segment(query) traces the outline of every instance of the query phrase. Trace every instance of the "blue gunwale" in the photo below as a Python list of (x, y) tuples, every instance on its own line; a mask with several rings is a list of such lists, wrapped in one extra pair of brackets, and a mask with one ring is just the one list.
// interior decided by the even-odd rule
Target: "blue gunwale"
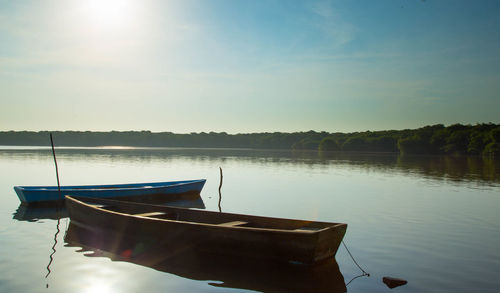
[[(87, 185), (65, 186), (60, 186), (61, 190), (82, 189), (105, 189), (114, 188), (118, 189), (135, 188), (140, 187), (140, 188), (160, 186), (170, 186), (178, 184), (189, 183), (193, 183), (199, 181), (205, 181), (205, 179), (201, 179), (197, 180), (172, 181), (162, 182), (154, 182), (142, 183), (120, 184), (96, 185)], [(21, 188), (24, 190), (58, 190), (58, 186), (16, 186), (14, 187)]]

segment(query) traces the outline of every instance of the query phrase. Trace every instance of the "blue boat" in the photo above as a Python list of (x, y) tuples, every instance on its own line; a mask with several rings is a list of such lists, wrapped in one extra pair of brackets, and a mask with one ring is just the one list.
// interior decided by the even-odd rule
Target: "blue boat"
[(199, 195), (206, 181), (205, 179), (200, 179), (196, 180), (174, 181), (164, 182), (144, 183), (124, 184), (102, 185), (63, 186), (61, 186), (59, 191), (57, 186), (15, 186), (14, 188), (20, 200), (24, 204), (41, 204), (59, 202), (64, 202), (64, 195), (71, 195), (84, 197), (103, 198), (123, 198), (146, 197), (150, 198), (160, 195), (171, 195), (194, 194)]

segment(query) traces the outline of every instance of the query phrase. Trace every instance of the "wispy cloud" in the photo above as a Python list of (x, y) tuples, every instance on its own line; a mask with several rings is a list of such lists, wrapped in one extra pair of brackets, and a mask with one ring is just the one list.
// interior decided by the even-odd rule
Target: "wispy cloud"
[(343, 19), (339, 11), (335, 7), (333, 1), (324, 0), (324, 1), (313, 2), (310, 6), (311, 11), (319, 17), (312, 20), (312, 25), (316, 27), (326, 40), (326, 45), (331, 49), (335, 49), (345, 45), (352, 41), (355, 37), (357, 29), (353, 24)]

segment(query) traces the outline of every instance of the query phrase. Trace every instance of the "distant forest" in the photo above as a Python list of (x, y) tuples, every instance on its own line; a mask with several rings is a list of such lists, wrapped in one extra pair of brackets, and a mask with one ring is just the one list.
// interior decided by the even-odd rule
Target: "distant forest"
[[(342, 133), (314, 132), (316, 131), (285, 133), (278, 132), (270, 133), (228, 134), (224, 132), (177, 134), (169, 132), (131, 131), (92, 132), (88, 131), (53, 131), (56, 146), (82, 146), (86, 147), (99, 146), (169, 147), (223, 148), (281, 149), (292, 150), (316, 150), (324, 152), (331, 151), (356, 152), (391, 152), (405, 154), (439, 154), (462, 155), (479, 155), (499, 157), (500, 153), (500, 124), (487, 123), (487, 124), (466, 125), (456, 124), (445, 127), (441, 124), (414, 129)], [(5, 131), (0, 133), (0, 145), (21, 146), (49, 146), (49, 131), (36, 132), (28, 131)]]

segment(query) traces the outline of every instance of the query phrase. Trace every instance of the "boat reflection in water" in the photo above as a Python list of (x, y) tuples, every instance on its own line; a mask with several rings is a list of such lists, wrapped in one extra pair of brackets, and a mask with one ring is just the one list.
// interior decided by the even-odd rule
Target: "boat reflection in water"
[[(63, 206), (58, 205), (50, 206), (29, 206), (21, 203), (13, 214), (13, 220), (35, 222), (46, 219), (55, 220), (68, 217), (67, 209)], [(169, 196), (170, 197), (159, 197), (155, 200), (151, 199), (143, 200), (140, 197), (129, 199), (129, 201), (140, 202), (145, 202), (153, 204), (165, 205), (186, 208), (205, 209), (205, 205), (201, 196), (198, 194), (187, 198), (181, 198)]]
[(24, 221), (35, 222), (46, 219), (51, 220), (57, 220), (68, 217), (68, 212), (64, 206), (50, 207), (43, 206), (37, 207), (38, 206), (33, 207), (22, 204), (21, 203), (14, 214), (13, 212), (13, 219), (20, 221)]
[(97, 233), (80, 227), (70, 222), (65, 238), (66, 247), (80, 247), (79, 252), (88, 257), (106, 257), (114, 261), (124, 261), (152, 268), (160, 271), (195, 280), (211, 280), (210, 285), (217, 287), (245, 289), (266, 292), (347, 292), (344, 279), (334, 258), (329, 259), (319, 264), (312, 266), (285, 263), (281, 263), (209, 253), (196, 249), (188, 243), (170, 243), (160, 248), (156, 247), (152, 244), (143, 243), (136, 240), (126, 239), (123, 234), (103, 233)]

